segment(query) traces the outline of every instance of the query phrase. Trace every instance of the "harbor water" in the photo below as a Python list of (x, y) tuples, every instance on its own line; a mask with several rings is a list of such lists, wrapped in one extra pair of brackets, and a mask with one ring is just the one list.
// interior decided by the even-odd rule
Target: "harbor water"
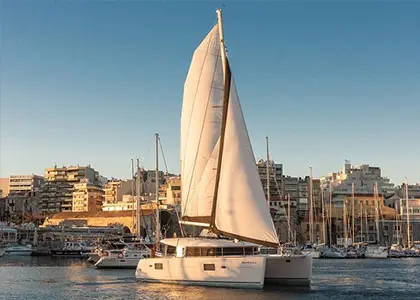
[(372, 260), (368, 259), (352, 260), (322, 260), (314, 260), (313, 269), (313, 279), (311, 288), (273, 288), (261, 290), (250, 290), (198, 287), (162, 284), (152, 284), (137, 282), (134, 277), (134, 270), (97, 270), (85, 260), (44, 257), (5, 257), (0, 258), (0, 299), (48, 300), (53, 299), (79, 300), (112, 299), (157, 299), (161, 300), (172, 299), (181, 300), (198, 299), (202, 300), (209, 299), (213, 300), (222, 299), (256, 300), (289, 299), (332, 299), (336, 300), (349, 299), (420, 299), (420, 258)]

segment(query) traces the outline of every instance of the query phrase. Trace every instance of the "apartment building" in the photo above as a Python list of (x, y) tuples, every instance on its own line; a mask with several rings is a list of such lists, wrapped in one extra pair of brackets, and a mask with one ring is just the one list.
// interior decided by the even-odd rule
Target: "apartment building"
[(171, 177), (169, 178), (168, 178), (165, 184), (161, 185), (159, 199), (163, 204), (170, 205), (179, 205), (181, 202), (181, 178), (179, 177)]
[(89, 183), (88, 179), (82, 179), (81, 182), (74, 185), (74, 189), (72, 197), (72, 212), (97, 212), (102, 211), (102, 206), (104, 198), (104, 192), (101, 187)]
[(39, 190), (44, 182), (44, 178), (41, 176), (35, 175), (13, 175), (9, 177), (9, 183), (8, 194), (6, 202), (6, 209), (12, 214), (27, 212), (34, 212), (38, 211)]
[(103, 188), (104, 192), (104, 202), (109, 203), (113, 203), (122, 201), (123, 194), (124, 195), (128, 195), (132, 194), (133, 188), (133, 180), (121, 180), (113, 179), (106, 183)]
[(99, 173), (89, 166), (67, 166), (60, 167), (54, 166), (56, 167), (46, 169), (44, 177), (46, 181), (40, 191), (40, 206), (42, 214), (47, 214), (64, 211), (72, 211), (73, 199), (74, 185), (81, 182), (83, 179), (87, 179), (90, 184), (98, 186), (100, 185), (99, 180)]

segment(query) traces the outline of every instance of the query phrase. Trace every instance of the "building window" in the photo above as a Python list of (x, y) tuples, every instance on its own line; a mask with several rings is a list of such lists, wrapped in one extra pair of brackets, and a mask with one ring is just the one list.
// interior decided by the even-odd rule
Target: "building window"
[(203, 267), (204, 267), (204, 271), (215, 271), (215, 265), (213, 264), (204, 264)]
[(161, 263), (155, 263), (154, 266), (156, 270), (163, 270), (163, 264)]

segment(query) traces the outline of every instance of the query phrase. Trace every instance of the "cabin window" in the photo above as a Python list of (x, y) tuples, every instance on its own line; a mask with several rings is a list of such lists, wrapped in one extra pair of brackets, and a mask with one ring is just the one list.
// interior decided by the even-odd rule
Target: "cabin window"
[(223, 256), (222, 248), (215, 248), (215, 252), (214, 256)]
[(186, 256), (201, 256), (200, 252), (200, 248), (192, 247), (188, 247), (186, 250)]
[(204, 271), (215, 271), (215, 265), (213, 264), (206, 264), (202, 265), (204, 266)]
[(155, 263), (154, 266), (156, 270), (163, 270), (163, 264), (161, 263)]
[(223, 255), (226, 256), (239, 255), (243, 255), (244, 253), (243, 247), (230, 247), (226, 248), (223, 248)]
[(215, 256), (215, 248), (201, 248), (201, 256)]
[(245, 250), (244, 253), (246, 255), (254, 255), (254, 248), (252, 247), (245, 247), (244, 250)]
[(169, 246), (168, 244), (167, 249), (167, 255), (175, 255), (176, 253), (176, 247), (172, 246)]

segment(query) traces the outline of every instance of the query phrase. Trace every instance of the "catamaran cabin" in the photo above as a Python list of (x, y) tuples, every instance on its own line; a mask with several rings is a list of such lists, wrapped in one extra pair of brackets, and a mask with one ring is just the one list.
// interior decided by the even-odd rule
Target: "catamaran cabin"
[(259, 254), (259, 246), (255, 244), (245, 242), (220, 239), (200, 238), (169, 238), (161, 241), (163, 245), (163, 251), (164, 256), (184, 257), (211, 256), (215, 257), (226, 256), (246, 256)]

